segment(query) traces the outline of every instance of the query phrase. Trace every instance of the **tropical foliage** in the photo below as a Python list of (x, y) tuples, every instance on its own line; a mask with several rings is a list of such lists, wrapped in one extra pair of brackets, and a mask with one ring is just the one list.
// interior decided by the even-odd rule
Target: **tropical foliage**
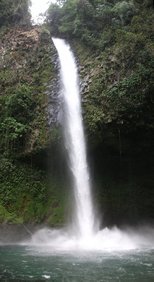
[(29, 24), (30, 22), (30, 15), (29, 10), (30, 0), (1, 0), (0, 3), (0, 26), (7, 25), (23, 24)]

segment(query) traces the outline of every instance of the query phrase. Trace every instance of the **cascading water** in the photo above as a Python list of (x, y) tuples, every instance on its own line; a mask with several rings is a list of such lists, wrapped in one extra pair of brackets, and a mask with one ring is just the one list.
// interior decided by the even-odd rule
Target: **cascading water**
[(70, 168), (72, 172), (74, 189), (75, 207), (73, 223), (73, 229), (77, 235), (77, 232), (80, 237), (88, 237), (93, 236), (94, 232), (94, 211), (92, 203), (91, 191), (90, 186), (90, 180), (87, 162), (86, 157), (86, 153), (84, 133), (82, 121), (81, 105), (80, 100), (78, 78), (77, 69), (74, 56), (70, 49), (69, 45), (67, 45), (63, 39), (57, 39), (53, 38), (54, 44), (58, 52), (60, 62), (61, 72), (61, 76), (62, 90), (64, 105), (65, 121), (64, 125), (65, 129), (65, 142), (69, 156)]
[(65, 118), (64, 128), (65, 134), (65, 142), (69, 156), (70, 168), (72, 172), (74, 189), (75, 207), (73, 222), (71, 229), (68, 227), (60, 230), (44, 228), (35, 233), (32, 237), (30, 241), (22, 243), (30, 245), (28, 244), (43, 246), (47, 245), (47, 249), (42, 249), (46, 252), (61, 251), (65, 250), (70, 251), (85, 250), (92, 251), (115, 251), (128, 250), (140, 248), (153, 248), (154, 244), (154, 230), (145, 228), (142, 229), (137, 232), (129, 229), (130, 230), (122, 231), (115, 227), (111, 229), (105, 228), (99, 231), (96, 217), (95, 219), (90, 186), (90, 180), (87, 162), (86, 159), (86, 152), (82, 120), (77, 69), (74, 57), (70, 49), (69, 45), (66, 44), (64, 40), (54, 38), (53, 41), (58, 52), (59, 56), (61, 71), (61, 79)]

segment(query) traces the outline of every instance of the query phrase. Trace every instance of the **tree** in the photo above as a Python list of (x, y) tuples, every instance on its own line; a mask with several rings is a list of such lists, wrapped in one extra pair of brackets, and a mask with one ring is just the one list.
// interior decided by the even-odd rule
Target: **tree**
[(2, 109), (0, 120), (0, 144), (1, 150), (4, 150), (8, 152), (10, 150), (17, 149), (21, 148), (24, 144), (27, 132), (30, 130), (30, 124), (32, 121), (34, 117), (35, 107), (36, 109), (36, 103), (32, 94), (32, 88), (29, 86), (25, 84), (18, 86), (15, 92), (8, 96), (2, 97), (4, 96), (1, 97), (0, 102), (0, 109)]
[(4, 25), (5, 26), (19, 24), (29, 24), (30, 22), (30, 11), (29, 13), (30, 0), (1, 0), (0, 3), (0, 27)]
[(71, 37), (79, 38), (85, 43), (94, 47), (101, 38), (102, 34), (106, 28), (113, 28), (118, 26), (126, 25), (130, 22), (133, 16), (136, 12), (135, 6), (132, 1), (127, 0), (123, 1), (116, 0), (112, 1), (108, 0), (73, 0), (66, 0), (59, 4), (51, 4), (48, 10), (47, 15), (47, 22), (53, 35), (65, 37)]
[(28, 124), (32, 119), (34, 114), (34, 110), (36, 106), (36, 103), (32, 95), (32, 88), (29, 86), (25, 84), (24, 84), (20, 86), (19, 85), (15, 92), (10, 96), (8, 98), (6, 102), (6, 106), (8, 115), (14, 118), (19, 122), (26, 124)]
[(130, 21), (133, 15), (135, 14), (136, 10), (134, 4), (131, 2), (125, 1), (120, 2), (116, 3), (113, 9), (113, 11), (117, 17), (119, 17), (121, 21), (122, 25), (128, 24)]

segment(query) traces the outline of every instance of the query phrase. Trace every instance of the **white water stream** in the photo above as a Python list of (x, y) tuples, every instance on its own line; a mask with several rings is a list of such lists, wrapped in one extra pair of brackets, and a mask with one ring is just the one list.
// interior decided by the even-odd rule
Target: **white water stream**
[(86, 157), (86, 153), (84, 133), (82, 121), (81, 105), (80, 101), (79, 84), (76, 64), (75, 59), (70, 49), (69, 45), (66, 44), (64, 40), (54, 38), (53, 41), (59, 55), (60, 64), (61, 72), (62, 92), (64, 104), (65, 121), (64, 123), (65, 139), (65, 143), (68, 153), (70, 165), (70, 169), (72, 173), (73, 178), (74, 200), (75, 198), (74, 209), (73, 228), (74, 232), (83, 238), (93, 236), (94, 232), (94, 211), (92, 203), (89, 172)]

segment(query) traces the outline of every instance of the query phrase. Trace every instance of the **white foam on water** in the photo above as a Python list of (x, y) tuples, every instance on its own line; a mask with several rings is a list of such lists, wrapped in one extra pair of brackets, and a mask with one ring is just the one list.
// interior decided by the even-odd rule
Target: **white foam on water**
[(138, 230), (128, 229), (123, 231), (115, 227), (111, 229), (105, 228), (99, 231), (94, 235), (88, 238), (80, 237), (70, 234), (67, 230), (63, 229), (58, 229), (60, 230), (45, 228), (40, 230), (35, 233), (30, 241), (24, 243), (32, 246), (45, 247), (48, 252), (61, 252), (65, 251), (69, 252), (76, 251), (97, 251), (102, 252), (107, 251), (111, 252), (116, 251), (126, 251), (138, 249), (141, 250), (150, 249), (154, 249), (154, 228), (143, 228)]

